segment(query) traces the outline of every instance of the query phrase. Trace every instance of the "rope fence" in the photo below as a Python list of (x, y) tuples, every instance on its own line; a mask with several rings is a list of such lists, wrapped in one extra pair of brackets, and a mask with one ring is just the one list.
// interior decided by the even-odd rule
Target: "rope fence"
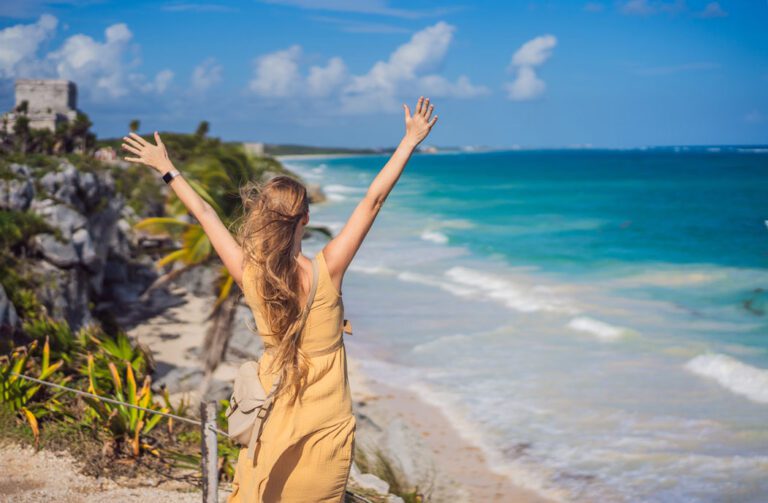
[(196, 420), (173, 414), (155, 410), (71, 388), (10, 371), (11, 375), (42, 385), (54, 388), (117, 405), (121, 405), (195, 425), (201, 427), (201, 462), (203, 503), (218, 503), (218, 442), (217, 433), (229, 437), (227, 433), (217, 428), (217, 402), (201, 402), (201, 421)]

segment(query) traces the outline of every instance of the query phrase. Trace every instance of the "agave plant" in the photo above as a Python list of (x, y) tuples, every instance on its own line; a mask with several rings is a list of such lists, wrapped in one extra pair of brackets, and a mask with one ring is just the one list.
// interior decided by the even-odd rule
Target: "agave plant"
[(111, 374), (108, 369), (109, 362), (116, 364), (121, 372), (125, 372), (124, 366), (131, 366), (135, 376), (151, 375), (154, 364), (150, 352), (140, 345), (131, 341), (124, 331), (119, 331), (113, 336), (106, 334), (98, 324), (90, 324), (81, 328), (77, 335), (80, 359), (78, 367), (82, 375), (87, 375), (86, 355), (91, 354), (94, 360), (94, 378), (101, 387), (107, 387), (111, 382)]
[[(38, 420), (45, 415), (56, 412), (63, 413), (63, 408), (59, 398), (63, 392), (55, 392), (50, 394), (45, 402), (36, 399), (43, 385), (20, 377), (19, 374), (31, 373), (33, 362), (30, 357), (38, 345), (38, 341), (33, 341), (29, 346), (17, 348), (9, 355), (0, 356), (0, 402), (11, 410), (20, 413), (30, 426), (34, 435), (36, 444), (39, 440), (39, 427)], [(46, 337), (43, 349), (39, 372), (35, 377), (40, 380), (45, 380), (54, 375), (65, 361), (61, 360), (54, 364), (50, 364), (50, 343)], [(59, 382), (64, 383), (68, 379), (64, 379)]]
[[(147, 443), (142, 441), (160, 422), (164, 417), (159, 414), (152, 414), (143, 410), (121, 404), (115, 404), (90, 397), (83, 397), (92, 417), (99, 421), (101, 426), (109, 431), (114, 440), (128, 439), (133, 457), (138, 457), (143, 449), (153, 450)], [(99, 389), (95, 377), (95, 361), (93, 355), (89, 353), (87, 362), (88, 384), (88, 393), (109, 398), (146, 409), (167, 413), (169, 408), (159, 406), (154, 403), (150, 376), (145, 377), (142, 387), (138, 389), (132, 366), (126, 362), (125, 369), (125, 385), (114, 362), (108, 362), (108, 368), (112, 381), (112, 390)]]

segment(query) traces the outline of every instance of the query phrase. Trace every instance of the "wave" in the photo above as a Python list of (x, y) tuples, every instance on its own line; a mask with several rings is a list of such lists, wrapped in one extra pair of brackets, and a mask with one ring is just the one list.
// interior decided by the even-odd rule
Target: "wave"
[(330, 193), (363, 193), (367, 189), (360, 187), (355, 187), (339, 184), (331, 184), (323, 186), (323, 191)]
[(380, 275), (393, 275), (397, 274), (397, 271), (382, 265), (370, 265), (372, 266), (357, 264), (353, 262), (350, 266), (349, 269), (353, 271), (358, 272), (365, 274)]
[(501, 302), (508, 307), (521, 312), (531, 312), (544, 311), (573, 313), (577, 312), (567, 300), (557, 298), (547, 291), (545, 296), (537, 293), (547, 289), (543, 287), (523, 288), (505, 279), (500, 279), (498, 276), (458, 266), (447, 270), (445, 275), (457, 284), (474, 289), (473, 293), (491, 300)]
[(417, 344), (411, 348), (411, 352), (418, 353), (440, 348), (453, 343), (461, 342), (471, 340), (470, 336), (463, 334), (452, 334), (448, 335), (445, 335), (423, 343)]
[(768, 370), (753, 367), (727, 355), (716, 353), (698, 355), (685, 364), (686, 370), (707, 378), (712, 379), (725, 388), (732, 392), (746, 397), (754, 402), (763, 403), (768, 403)]
[(588, 333), (603, 341), (610, 342), (614, 342), (636, 333), (629, 329), (612, 325), (605, 322), (584, 316), (571, 319), (567, 325), (567, 327), (573, 330)]
[(444, 234), (440, 232), (436, 231), (431, 231), (427, 230), (427, 231), (422, 232), (420, 236), (422, 240), (429, 241), (438, 244), (446, 244), (448, 241), (448, 237)]
[(405, 271), (396, 275), (402, 281), (438, 287), (455, 295), (463, 297), (472, 297), (476, 292), (474, 289), (467, 288), (448, 282), (443, 281), (427, 275)]
[(355, 356), (354, 360), (365, 378), (389, 386), (406, 389), (417, 396), (422, 402), (435, 407), (442, 413), (457, 433), (468, 442), (482, 450), (487, 458), (488, 466), (492, 471), (511, 480), (513, 484), (523, 487), (553, 501), (568, 501), (569, 491), (553, 483), (552, 471), (539, 464), (532, 466), (506, 458), (498, 448), (498, 440), (490, 435), (488, 430), (475, 421), (467, 407), (467, 402), (459, 395), (439, 390), (422, 381), (423, 375), (419, 369), (383, 360), (370, 355)]

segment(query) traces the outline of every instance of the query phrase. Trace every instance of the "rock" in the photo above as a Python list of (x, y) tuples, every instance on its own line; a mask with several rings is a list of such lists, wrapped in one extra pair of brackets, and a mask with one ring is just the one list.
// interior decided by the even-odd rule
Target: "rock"
[(372, 490), (377, 492), (382, 495), (388, 494), (389, 490), (389, 484), (385, 481), (372, 474), (365, 474), (361, 473), (355, 463), (353, 461), (350, 473), (350, 480), (356, 485), (363, 489)]
[(75, 231), (87, 227), (88, 221), (85, 216), (71, 207), (57, 202), (51, 199), (45, 199), (41, 200), (34, 200), (29, 209), (40, 216), (50, 225), (60, 230), (64, 239), (70, 239)]
[(173, 280), (174, 284), (184, 288), (194, 295), (204, 297), (209, 296), (215, 293), (214, 286), (219, 275), (219, 267), (199, 266), (190, 269), (182, 273)]
[(2, 285), (0, 285), (0, 335), (5, 335), (8, 333), (12, 333), (18, 325), (19, 319), (15, 307), (8, 297)]
[[(228, 345), (225, 360), (235, 362), (258, 358), (263, 349), (263, 345), (257, 333), (249, 329), (248, 325), (255, 328), (255, 324), (252, 313), (249, 306), (240, 304), (236, 310), (235, 319), (238, 320), (233, 327), (233, 333)], [(248, 320), (241, 323), (239, 320)]]
[(9, 166), (9, 169), (16, 177), (8, 179), (0, 179), (0, 209), (16, 211), (26, 211), (29, 207), (35, 195), (35, 191), (31, 176), (30, 170), (27, 166), (14, 163)]
[(41, 189), (49, 196), (57, 201), (70, 205), (81, 211), (85, 211), (85, 205), (83, 200), (78, 196), (79, 182), (78, 169), (67, 160), (61, 162), (57, 171), (52, 171), (43, 176), (40, 180)]
[(170, 394), (194, 391), (198, 389), (203, 379), (203, 372), (200, 368), (194, 367), (176, 367), (157, 361), (158, 365), (154, 374), (153, 389), (159, 390), (165, 387)]
[(397, 418), (389, 422), (386, 427), (385, 438), (385, 443), (386, 451), (390, 454), (390, 458), (398, 467), (400, 471), (407, 480), (407, 483), (414, 485), (424, 474), (420, 472), (424, 467), (418, 462), (425, 448), (422, 440), (413, 430), (409, 429), (402, 419)]
[(99, 264), (99, 256), (97, 255), (95, 246), (87, 229), (79, 229), (72, 235), (72, 244), (78, 255), (79, 262), (93, 271)]
[(90, 302), (89, 281), (90, 273), (83, 269), (78, 267), (63, 269), (44, 261), (38, 261), (38, 270), (48, 279), (37, 292), (39, 299), (47, 309), (50, 315), (55, 318), (64, 319), (68, 322), (73, 331), (77, 331), (84, 325), (94, 320), (89, 307)]
[(101, 201), (104, 195), (100, 189), (102, 188), (97, 178), (93, 173), (87, 172), (79, 172), (79, 176), (77, 182), (81, 192), (82, 201), (87, 209), (93, 208), (95, 206)]
[(74, 266), (80, 262), (80, 258), (74, 245), (69, 241), (61, 241), (51, 234), (38, 234), (32, 238), (32, 245), (50, 263), (61, 268), (69, 268)]
[(319, 203), (326, 202), (327, 198), (319, 184), (309, 183), (311, 184), (307, 184), (307, 189), (310, 203)]

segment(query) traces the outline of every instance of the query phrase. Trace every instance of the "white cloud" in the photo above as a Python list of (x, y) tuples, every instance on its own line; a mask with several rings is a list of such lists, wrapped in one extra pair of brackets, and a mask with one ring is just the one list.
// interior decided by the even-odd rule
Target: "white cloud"
[(338, 57), (335, 57), (330, 59), (326, 67), (313, 66), (310, 70), (307, 79), (307, 88), (310, 95), (318, 97), (324, 97), (329, 95), (340, 87), (347, 80), (347, 69), (342, 59)]
[(553, 50), (557, 43), (557, 39), (552, 35), (543, 35), (530, 40), (524, 44), (513, 54), (509, 70), (515, 73), (515, 80), (505, 84), (509, 99), (516, 101), (526, 101), (534, 99), (542, 95), (546, 88), (545, 82), (538, 77), (534, 68), (541, 65), (551, 57)]
[(51, 15), (42, 15), (37, 22), (29, 25), (17, 25), (8, 27), (0, 31), (0, 78), (13, 78), (17, 76), (32, 72), (40, 66), (36, 58), (37, 52), (40, 45), (54, 34), (59, 21)]
[(221, 81), (222, 67), (218, 64), (214, 58), (208, 58), (194, 68), (191, 79), (191, 83), (192, 91), (199, 94), (203, 93), (219, 82)]
[(517, 71), (517, 77), (513, 82), (504, 84), (508, 93), (508, 97), (514, 101), (529, 101), (543, 94), (546, 87), (545, 82), (538, 78), (533, 68), (528, 66), (522, 66)]
[(439, 22), (414, 34), (410, 40), (396, 49), (387, 60), (376, 62), (366, 74), (354, 77), (348, 86), (344, 88), (341, 98), (342, 110), (347, 113), (362, 113), (380, 110), (396, 110), (399, 105), (399, 98), (408, 93), (430, 95), (433, 90), (429, 84), (435, 85), (435, 91), (444, 96), (457, 97), (467, 97), (476, 96), (487, 92), (486, 88), (472, 85), (466, 76), (455, 83), (449, 82), (439, 75), (430, 73), (438, 68), (444, 59), (456, 28), (444, 22)]
[(379, 15), (410, 19), (442, 15), (460, 10), (460, 7), (445, 7), (428, 10), (420, 10), (392, 8), (387, 0), (261, 0), (265, 3), (295, 7), (310, 10), (332, 11), (349, 13)]
[(249, 85), (250, 91), (260, 97), (284, 99), (288, 98), (319, 99), (339, 105), (336, 109), (341, 113), (351, 114), (366, 113), (381, 110), (400, 111), (401, 99), (420, 94), (436, 97), (472, 98), (489, 93), (488, 87), (472, 84), (467, 76), (462, 75), (454, 82), (436, 73), (446, 56), (455, 28), (443, 22), (439, 22), (434, 25), (415, 33), (409, 41), (396, 48), (387, 59), (374, 63), (366, 74), (351, 75), (341, 57), (330, 58), (325, 66), (312, 66), (305, 78), (300, 71), (302, 48), (297, 45), (256, 58), (254, 76)]
[(686, 12), (688, 8), (685, 0), (681, 0), (663, 1), (659, 0), (655, 1), (645, 0), (629, 0), (620, 5), (620, 9), (623, 14), (645, 16), (659, 13), (676, 14)]
[(73, 35), (66, 40), (60, 49), (48, 54), (46, 59), (53, 63), (58, 77), (74, 81), (79, 84), (88, 83), (91, 90), (97, 97), (109, 97), (113, 98), (126, 95), (129, 91), (126, 75), (126, 69), (135, 66), (137, 62), (126, 63), (123, 56), (132, 37), (132, 33), (125, 24), (119, 23), (106, 28), (104, 42), (98, 42), (89, 36), (81, 34)]
[(705, 7), (703, 11), (698, 14), (698, 17), (707, 18), (713, 18), (726, 17), (727, 13), (723, 10), (719, 3), (720, 2), (709, 2)]
[(250, 90), (257, 95), (264, 97), (282, 98), (294, 95), (301, 89), (301, 77), (299, 71), (298, 60), (301, 54), (301, 47), (296, 44), (287, 49), (267, 54), (256, 59), (254, 76), (249, 85)]
[(472, 84), (467, 76), (461, 75), (456, 82), (452, 82), (445, 78), (439, 75), (428, 75), (420, 79), (419, 86), (430, 97), (440, 97), (473, 98), (489, 94), (490, 90), (486, 86)]
[(132, 45), (132, 33), (124, 23), (113, 24), (104, 31), (104, 41), (99, 41), (87, 35), (77, 34), (68, 37), (59, 48), (42, 56), (38, 54), (44, 42), (56, 33), (59, 20), (49, 15), (43, 15), (36, 23), (16, 25), (0, 30), (0, 78), (12, 79), (21, 78), (59, 78), (72, 80), (94, 100), (111, 99), (121, 97), (133, 91), (149, 93), (163, 93), (168, 87), (173, 78), (173, 73), (166, 69), (161, 71), (150, 81), (141, 73), (131, 72), (140, 62), (138, 58), (132, 56), (137, 48)]
[(515, 66), (538, 66), (545, 62), (551, 55), (553, 49), (557, 42), (555, 37), (551, 35), (543, 35), (535, 38), (523, 44), (513, 55), (511, 64)]

